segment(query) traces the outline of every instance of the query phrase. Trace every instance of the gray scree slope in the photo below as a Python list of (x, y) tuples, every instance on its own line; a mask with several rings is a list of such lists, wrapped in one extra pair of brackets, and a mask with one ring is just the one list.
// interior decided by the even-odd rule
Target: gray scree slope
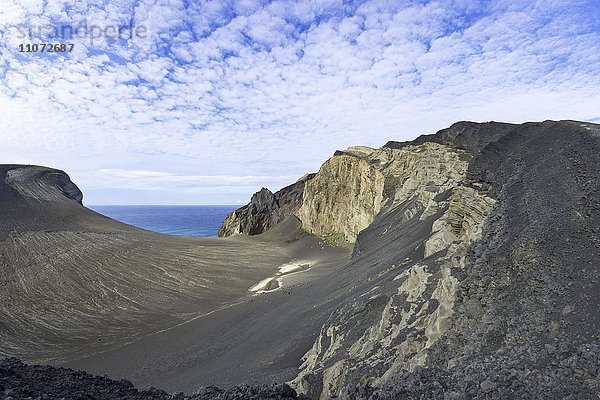
[[(328, 318), (293, 383), (299, 390), (317, 398), (369, 398), (419, 398), (563, 398), (595, 398), (599, 392), (598, 370), (599, 294), (599, 212), (600, 134), (599, 125), (573, 121), (518, 124), (460, 122), (433, 135), (425, 135), (412, 142), (389, 142), (383, 149), (351, 148), (330, 159), (354, 156), (378, 168), (385, 178), (379, 213), (357, 236), (352, 259), (343, 271), (361, 271), (363, 278), (346, 284), (352, 285), (348, 299)], [(335, 180), (321, 179), (325, 182), (318, 190), (325, 199), (317, 205), (320, 213), (343, 213), (344, 199), (326, 193), (339, 193)], [(320, 220), (333, 222), (319, 228), (320, 235), (334, 234), (342, 228), (326, 214)], [(326, 172), (322, 169), (306, 186), (301, 212), (313, 195), (306, 192)], [(418, 160), (418, 154), (427, 154), (428, 162)], [(350, 212), (362, 213), (359, 203)], [(365, 176), (354, 175), (351, 179), (358, 182)]]
[[(3, 299), (2, 353), (35, 360), (71, 359), (71, 365), (122, 378), (128, 372), (139, 385), (154, 381), (171, 390), (194, 390), (201, 384), (269, 383), (281, 379), (314, 398), (457, 398), (597, 398), (600, 389), (598, 376), (599, 214), (600, 126), (576, 121), (549, 121), (519, 125), (463, 122), (408, 143), (390, 142), (380, 150), (357, 146), (335, 154), (318, 172), (273, 195), (264, 191), (254, 196), (251, 204), (230, 215), (220, 234), (247, 233), (219, 241), (200, 241), (156, 235), (110, 221), (80, 206), (81, 193), (60, 171), (3, 166), (2, 207), (2, 283), (14, 288)], [(247, 288), (286, 262), (303, 258), (316, 260), (310, 271), (296, 275), (282, 290), (257, 296), (248, 295)], [(215, 310), (210, 316), (148, 338), (139, 334), (184, 320), (186, 311)], [(89, 302), (74, 288), (54, 294), (63, 275), (72, 270), (79, 287), (100, 296)], [(141, 280), (152, 288), (147, 292), (122, 294), (120, 285)], [(352, 257), (344, 263), (345, 251), (332, 249), (325, 241), (353, 243)], [(81, 323), (76, 330), (61, 324), (60, 313), (75, 315)], [(53, 295), (61, 299), (48, 309), (56, 313), (51, 321), (43, 318)], [(222, 334), (226, 326), (235, 326), (248, 335)], [(227, 267), (239, 261), (239, 253), (251, 261), (233, 270)], [(171, 375), (155, 367), (169, 359), (168, 369), (180, 371)], [(50, 276), (43, 281), (26, 272), (28, 268)], [(89, 343), (94, 334), (103, 338), (98, 350)], [(68, 349), (90, 356), (77, 361)], [(297, 230), (300, 225), (326, 241)], [(30, 329), (22, 342), (15, 338), (24, 329)], [(220, 278), (224, 273), (232, 280), (225, 285)], [(168, 354), (190, 354), (185, 360)], [(45, 284), (43, 292), (31, 289)], [(221, 351), (229, 345), (235, 353)]]

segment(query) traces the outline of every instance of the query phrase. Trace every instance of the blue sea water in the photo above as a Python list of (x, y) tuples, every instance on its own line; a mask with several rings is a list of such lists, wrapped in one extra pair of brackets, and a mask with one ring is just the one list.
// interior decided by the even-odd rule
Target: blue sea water
[(221, 226), (227, 214), (239, 207), (237, 206), (220, 205), (216, 206), (152, 206), (148, 205), (138, 206), (133, 205), (121, 206), (109, 206), (97, 205), (88, 207), (93, 210), (114, 219), (130, 225), (157, 232), (167, 234), (183, 236), (208, 237), (216, 237)]

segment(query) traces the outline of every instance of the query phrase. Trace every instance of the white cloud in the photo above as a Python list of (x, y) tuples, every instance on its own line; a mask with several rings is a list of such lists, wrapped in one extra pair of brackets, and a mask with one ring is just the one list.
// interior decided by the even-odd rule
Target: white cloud
[(232, 187), (252, 187), (269, 186), (274, 191), (295, 181), (300, 177), (287, 175), (282, 176), (226, 175), (183, 175), (160, 171), (113, 169), (104, 169), (97, 172), (89, 186), (93, 188), (102, 188), (108, 186), (121, 189), (158, 190), (188, 189)]
[[(7, 1), (0, 12), (5, 39), (0, 48), (0, 157), (1, 161), (43, 164), (65, 169), (94, 196), (114, 189), (118, 197), (126, 187), (142, 190), (161, 189), (152, 195), (173, 197), (178, 190), (216, 186), (215, 193), (225, 192), (224, 184), (239, 188), (222, 200), (247, 198), (257, 186), (283, 186), (308, 171), (314, 171), (336, 149), (358, 144), (378, 146), (391, 139), (404, 140), (440, 129), (457, 120), (502, 120), (520, 123), (527, 120), (596, 118), (600, 101), (600, 27), (594, 16), (600, 11), (592, 0), (568, 7), (560, 2), (498, 2), (488, 9), (474, 2), (436, 1), (421, 5), (410, 2), (362, 1), (356, 10), (340, 1), (201, 1), (186, 7), (182, 0), (87, 2), (48, 1)], [(16, 24), (65, 23), (123, 24), (131, 21), (150, 27), (150, 38), (125, 42), (97, 39), (92, 46), (86, 39), (74, 39), (76, 51), (66, 56), (17, 53)], [(143, 171), (164, 171), (147, 176)]]

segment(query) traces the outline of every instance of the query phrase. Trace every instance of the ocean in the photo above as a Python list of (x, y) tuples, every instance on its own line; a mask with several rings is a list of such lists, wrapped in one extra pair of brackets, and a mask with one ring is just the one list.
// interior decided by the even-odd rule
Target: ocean
[(148, 205), (138, 206), (133, 205), (117, 206), (95, 205), (97, 206), (89, 206), (92, 210), (124, 223), (160, 233), (183, 236), (206, 237), (216, 237), (221, 226), (227, 214), (239, 207), (223, 205), (213, 206), (152, 206)]

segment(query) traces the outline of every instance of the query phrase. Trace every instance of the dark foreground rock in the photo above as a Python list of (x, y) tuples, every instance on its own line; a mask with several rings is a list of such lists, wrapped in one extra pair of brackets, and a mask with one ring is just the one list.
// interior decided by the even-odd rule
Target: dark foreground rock
[(136, 389), (132, 383), (126, 380), (117, 381), (101, 376), (95, 376), (81, 371), (37, 365), (28, 365), (15, 358), (7, 358), (0, 361), (0, 398), (6, 400), (15, 399), (105, 399), (115, 400), (119, 399), (136, 400), (222, 400), (237, 399), (260, 400), (264, 399), (279, 400), (310, 400), (302, 396), (298, 396), (296, 392), (286, 384), (278, 384), (255, 386), (240, 386), (225, 390), (214, 387), (202, 387), (195, 395), (185, 395), (181, 393), (173, 395), (152, 387), (142, 391)]
[[(598, 374), (598, 343), (574, 348), (563, 347), (562, 354), (556, 354), (553, 362), (530, 369), (531, 366), (518, 361), (518, 357), (506, 356), (512, 366), (508, 367), (494, 361), (495, 365), (482, 366), (475, 363), (459, 366), (449, 369), (434, 367), (418, 367), (412, 372), (402, 372), (392, 378), (382, 386), (375, 388), (363, 385), (354, 387), (349, 385), (343, 388), (338, 399), (345, 400), (439, 399), (448, 400), (505, 399), (597, 399), (598, 388), (593, 387), (592, 381)], [(505, 364), (507, 360), (500, 360)]]

